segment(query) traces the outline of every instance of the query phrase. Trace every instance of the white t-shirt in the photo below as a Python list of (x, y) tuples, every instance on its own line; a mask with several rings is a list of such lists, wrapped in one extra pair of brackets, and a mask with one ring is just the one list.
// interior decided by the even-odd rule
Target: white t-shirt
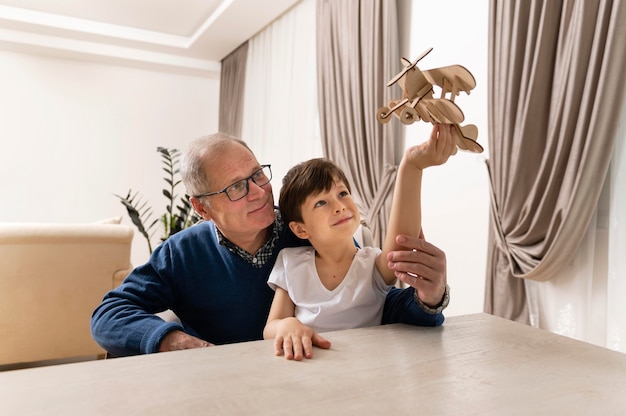
[(309, 246), (282, 249), (278, 255), (276, 262), (268, 280), (269, 286), (275, 290), (277, 286), (287, 291), (295, 306), (295, 316), (304, 324), (311, 327), (317, 332), (323, 332), (377, 325), (381, 324), (382, 312), (387, 292), (391, 289), (385, 282), (375, 266), (375, 258), (382, 251), (378, 248), (366, 247), (358, 250), (347, 274), (337, 288), (331, 291), (322, 284), (316, 270), (315, 261), (315, 249)]

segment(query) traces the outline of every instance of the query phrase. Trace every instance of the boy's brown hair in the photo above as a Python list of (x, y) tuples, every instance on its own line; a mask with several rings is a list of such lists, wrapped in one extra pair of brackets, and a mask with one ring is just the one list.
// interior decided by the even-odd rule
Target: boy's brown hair
[(287, 225), (292, 221), (302, 222), (302, 207), (307, 197), (326, 191), (330, 190), (333, 185), (336, 181), (342, 181), (351, 193), (350, 185), (343, 171), (335, 164), (329, 160), (324, 158), (315, 158), (301, 163), (291, 168), (283, 178), (279, 199), (279, 207), (283, 221)]

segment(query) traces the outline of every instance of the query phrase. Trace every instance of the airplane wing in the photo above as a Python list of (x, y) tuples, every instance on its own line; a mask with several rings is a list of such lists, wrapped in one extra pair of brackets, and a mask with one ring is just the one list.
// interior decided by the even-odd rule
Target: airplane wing
[(421, 72), (431, 84), (441, 87), (445, 94), (447, 92), (452, 92), (455, 96), (461, 91), (469, 93), (476, 85), (475, 77), (464, 67), (460, 65), (452, 65), (448, 66), (424, 71)]

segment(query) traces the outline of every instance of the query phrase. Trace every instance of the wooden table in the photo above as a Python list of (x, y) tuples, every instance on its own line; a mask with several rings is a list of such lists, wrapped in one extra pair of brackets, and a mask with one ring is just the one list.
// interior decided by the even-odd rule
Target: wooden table
[(219, 415), (271, 414), (276, 415), (377, 415), (381, 414), (442, 415), (537, 415), (624, 414), (626, 410), (626, 355), (485, 314), (449, 317), (441, 328), (424, 328), (401, 325), (391, 325), (327, 333), (334, 346), (329, 350), (316, 349), (314, 359), (296, 362), (273, 356), (273, 341), (260, 341), (200, 349), (11, 371), (0, 373), (0, 415), (56, 414), (71, 415)]

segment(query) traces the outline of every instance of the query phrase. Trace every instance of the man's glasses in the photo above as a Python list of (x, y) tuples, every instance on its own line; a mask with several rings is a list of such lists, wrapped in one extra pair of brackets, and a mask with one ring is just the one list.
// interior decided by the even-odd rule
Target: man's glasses
[(271, 165), (261, 165), (261, 168), (248, 177), (240, 180), (219, 191), (206, 193), (193, 196), (199, 198), (211, 196), (223, 193), (225, 193), (230, 200), (234, 202), (243, 198), (249, 194), (249, 180), (251, 180), (259, 187), (263, 186), (269, 183), (272, 178)]

